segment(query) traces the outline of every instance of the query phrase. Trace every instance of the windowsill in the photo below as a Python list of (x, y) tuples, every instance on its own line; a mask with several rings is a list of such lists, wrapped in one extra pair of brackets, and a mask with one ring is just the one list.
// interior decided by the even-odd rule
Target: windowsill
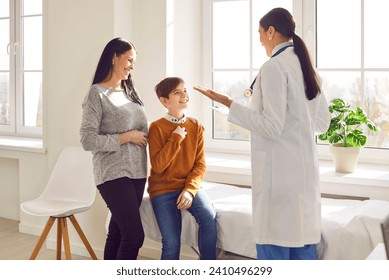
[(40, 138), (25, 137), (7, 136), (0, 136), (0, 150), (5, 150), (20, 151), (27, 152), (40, 153), (44, 153), (47, 151), (46, 150), (43, 146), (43, 140)]
[(334, 182), (336, 183), (340, 182), (344, 184), (348, 184), (368, 186), (387, 187), (389, 190), (389, 166), (385, 164), (358, 163), (354, 172), (350, 173), (339, 173), (335, 171), (333, 161), (320, 161), (320, 174), (322, 182)]
[[(320, 180), (322, 193), (337, 194), (359, 196), (374, 198), (380, 198), (389, 200), (389, 165), (383, 164), (358, 163), (356, 169), (353, 173), (341, 173), (335, 172), (334, 166), (332, 161), (323, 161), (320, 161)], [(251, 186), (251, 170), (250, 155), (245, 155), (218, 153), (206, 152), (207, 173), (205, 179), (210, 181), (214, 180), (223, 183), (239, 184), (247, 186)]]

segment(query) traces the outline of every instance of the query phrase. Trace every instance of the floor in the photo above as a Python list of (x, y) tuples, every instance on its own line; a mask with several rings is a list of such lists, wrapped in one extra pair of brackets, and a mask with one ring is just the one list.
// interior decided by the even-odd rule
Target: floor
[[(20, 233), (18, 229), (19, 221), (12, 220), (3, 218), (0, 217), (0, 260), (28, 260), (38, 240), (38, 236), (22, 233)], [(44, 243), (37, 257), (38, 260), (56, 260), (56, 251), (46, 248)], [(225, 252), (219, 253), (218, 259), (231, 260), (243, 260), (247, 258)], [(72, 254), (72, 259), (77, 260), (89, 260), (91, 258)], [(142, 257), (141, 256), (137, 259), (144, 260), (150, 260), (150, 258)], [(65, 259), (64, 253), (62, 253), (62, 258)]]
[[(25, 260), (29, 259), (30, 255), (34, 248), (39, 237), (37, 236), (21, 233), (18, 231), (18, 227), (19, 221), (12, 220), (3, 218), (0, 218), (0, 260)], [(38, 260), (54, 260), (56, 257), (56, 253), (54, 250), (46, 249), (45, 245), (44, 243), (37, 257)], [(87, 260), (91, 258), (76, 255), (72, 254), (72, 259), (79, 260)], [(65, 258), (64, 253), (61, 258)]]

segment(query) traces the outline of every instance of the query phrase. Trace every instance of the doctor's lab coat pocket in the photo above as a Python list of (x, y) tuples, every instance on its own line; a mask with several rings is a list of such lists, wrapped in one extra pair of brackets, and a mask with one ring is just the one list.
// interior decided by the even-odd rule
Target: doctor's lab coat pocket
[(261, 192), (261, 189), (263, 189), (265, 180), (264, 179), (265, 175), (266, 161), (266, 153), (262, 151), (251, 151), (251, 155), (252, 183), (252, 191), (253, 193), (257, 193)]

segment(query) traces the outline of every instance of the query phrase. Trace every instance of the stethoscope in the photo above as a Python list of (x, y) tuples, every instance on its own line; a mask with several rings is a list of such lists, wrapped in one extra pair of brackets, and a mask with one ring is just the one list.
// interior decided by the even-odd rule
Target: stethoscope
[[(251, 97), (253, 93), (253, 87), (256, 81), (257, 77), (255, 77), (255, 78), (248, 89), (244, 90), (244, 91), (243, 95), (247, 98)], [(274, 54), (270, 57), (272, 58), (278, 55), (284, 51), (286, 49), (290, 47), (293, 47), (293, 44), (292, 44), (285, 46), (280, 49)]]

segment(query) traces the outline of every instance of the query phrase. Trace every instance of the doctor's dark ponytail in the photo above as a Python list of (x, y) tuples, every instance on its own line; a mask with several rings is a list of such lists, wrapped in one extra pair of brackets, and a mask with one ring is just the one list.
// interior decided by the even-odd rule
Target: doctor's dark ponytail
[(286, 38), (293, 40), (294, 50), (299, 59), (301, 66), (303, 74), (305, 85), (305, 93), (308, 100), (314, 99), (321, 91), (317, 76), (312, 64), (309, 54), (308, 50), (304, 42), (295, 32), (295, 23), (293, 17), (286, 9), (280, 8), (274, 8), (261, 18), (260, 22), (260, 26), (264, 28), (267, 31), (270, 26), (273, 26), (277, 32), (278, 32)]

